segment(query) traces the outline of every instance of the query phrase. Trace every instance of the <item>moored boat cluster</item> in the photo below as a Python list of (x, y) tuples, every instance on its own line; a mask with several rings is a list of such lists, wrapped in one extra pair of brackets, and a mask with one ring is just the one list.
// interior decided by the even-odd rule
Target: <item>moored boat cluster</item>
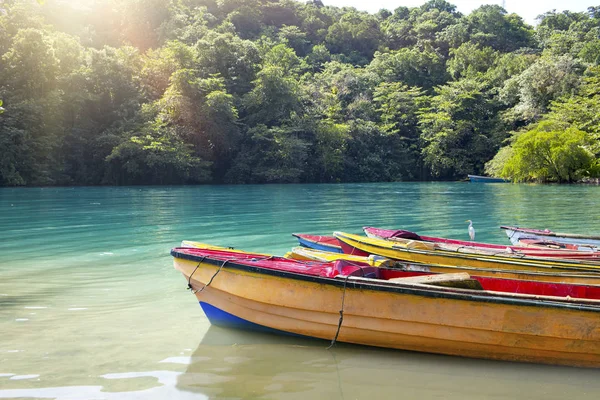
[(414, 232), (364, 227), (365, 236), (335, 231), (332, 236), (294, 234), (300, 244), (282, 257), (224, 248), (185, 240), (180, 247), (172, 249), (175, 268), (182, 272), (209, 320), (214, 324), (297, 335), (357, 344), (468, 357), (600, 368), (600, 237), (562, 234), (549, 231), (504, 227), (513, 245), (507, 246), (418, 235)]

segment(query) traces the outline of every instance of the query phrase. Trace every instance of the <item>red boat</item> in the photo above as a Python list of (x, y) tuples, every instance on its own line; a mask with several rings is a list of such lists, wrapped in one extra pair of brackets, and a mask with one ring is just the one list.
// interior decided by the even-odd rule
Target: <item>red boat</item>
[(300, 245), (308, 248), (336, 253), (343, 253), (339, 240), (332, 236), (317, 235), (307, 234), (298, 234), (294, 233), (291, 235), (298, 239)]

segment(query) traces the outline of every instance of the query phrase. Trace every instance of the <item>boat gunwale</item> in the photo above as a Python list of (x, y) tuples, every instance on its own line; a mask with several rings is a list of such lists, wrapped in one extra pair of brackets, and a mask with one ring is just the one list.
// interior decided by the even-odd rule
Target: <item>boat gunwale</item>
[(219, 267), (302, 281), (323, 284), (336, 287), (360, 289), (409, 295), (422, 296), (432, 298), (443, 298), (455, 300), (472, 301), (499, 304), (551, 308), (559, 308), (580, 311), (600, 313), (600, 305), (588, 304), (577, 304), (579, 299), (573, 298), (568, 302), (545, 300), (539, 300), (527, 298), (518, 298), (519, 294), (510, 294), (516, 297), (504, 297), (502, 293), (496, 292), (486, 295), (479, 295), (471, 292), (465, 293), (457, 290), (449, 291), (440, 290), (436, 287), (424, 287), (420, 285), (392, 282), (383, 280), (379, 282), (363, 282), (358, 280), (342, 278), (333, 278), (272, 269), (256, 266), (248, 265), (234, 259), (224, 260), (181, 252), (176, 248), (171, 250), (171, 255), (175, 258), (202, 263), (207, 263)]

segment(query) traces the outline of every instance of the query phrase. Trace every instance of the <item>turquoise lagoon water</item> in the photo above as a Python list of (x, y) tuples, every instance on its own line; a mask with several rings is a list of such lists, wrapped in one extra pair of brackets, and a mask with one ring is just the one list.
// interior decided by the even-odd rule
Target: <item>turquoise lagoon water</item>
[(453, 183), (393, 183), (385, 184), (62, 188), (0, 188), (0, 398), (89, 399), (187, 399), (220, 398), (311, 399), (412, 398), (441, 399), (532, 399), (597, 398), (600, 394), (600, 371), (594, 370), (486, 361), (339, 344), (327, 351), (328, 342), (285, 338), (211, 327), (183, 279), (173, 268), (169, 250), (185, 239), (281, 255), (296, 244), (291, 232), (329, 234), (336, 229), (359, 234), (364, 225), (407, 229), (426, 234), (468, 239), (466, 219), (473, 219), (477, 240), (508, 244), (505, 234), (498, 227), (503, 224), (585, 233), (600, 233), (600, 188), (596, 186), (553, 186)]

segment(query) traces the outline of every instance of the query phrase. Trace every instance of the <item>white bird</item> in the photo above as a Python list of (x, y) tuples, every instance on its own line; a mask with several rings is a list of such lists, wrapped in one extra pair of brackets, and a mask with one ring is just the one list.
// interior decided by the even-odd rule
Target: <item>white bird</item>
[(475, 230), (473, 226), (473, 224), (471, 220), (464, 221), (469, 223), (468, 231), (469, 235), (471, 241), (474, 241), (475, 237)]

